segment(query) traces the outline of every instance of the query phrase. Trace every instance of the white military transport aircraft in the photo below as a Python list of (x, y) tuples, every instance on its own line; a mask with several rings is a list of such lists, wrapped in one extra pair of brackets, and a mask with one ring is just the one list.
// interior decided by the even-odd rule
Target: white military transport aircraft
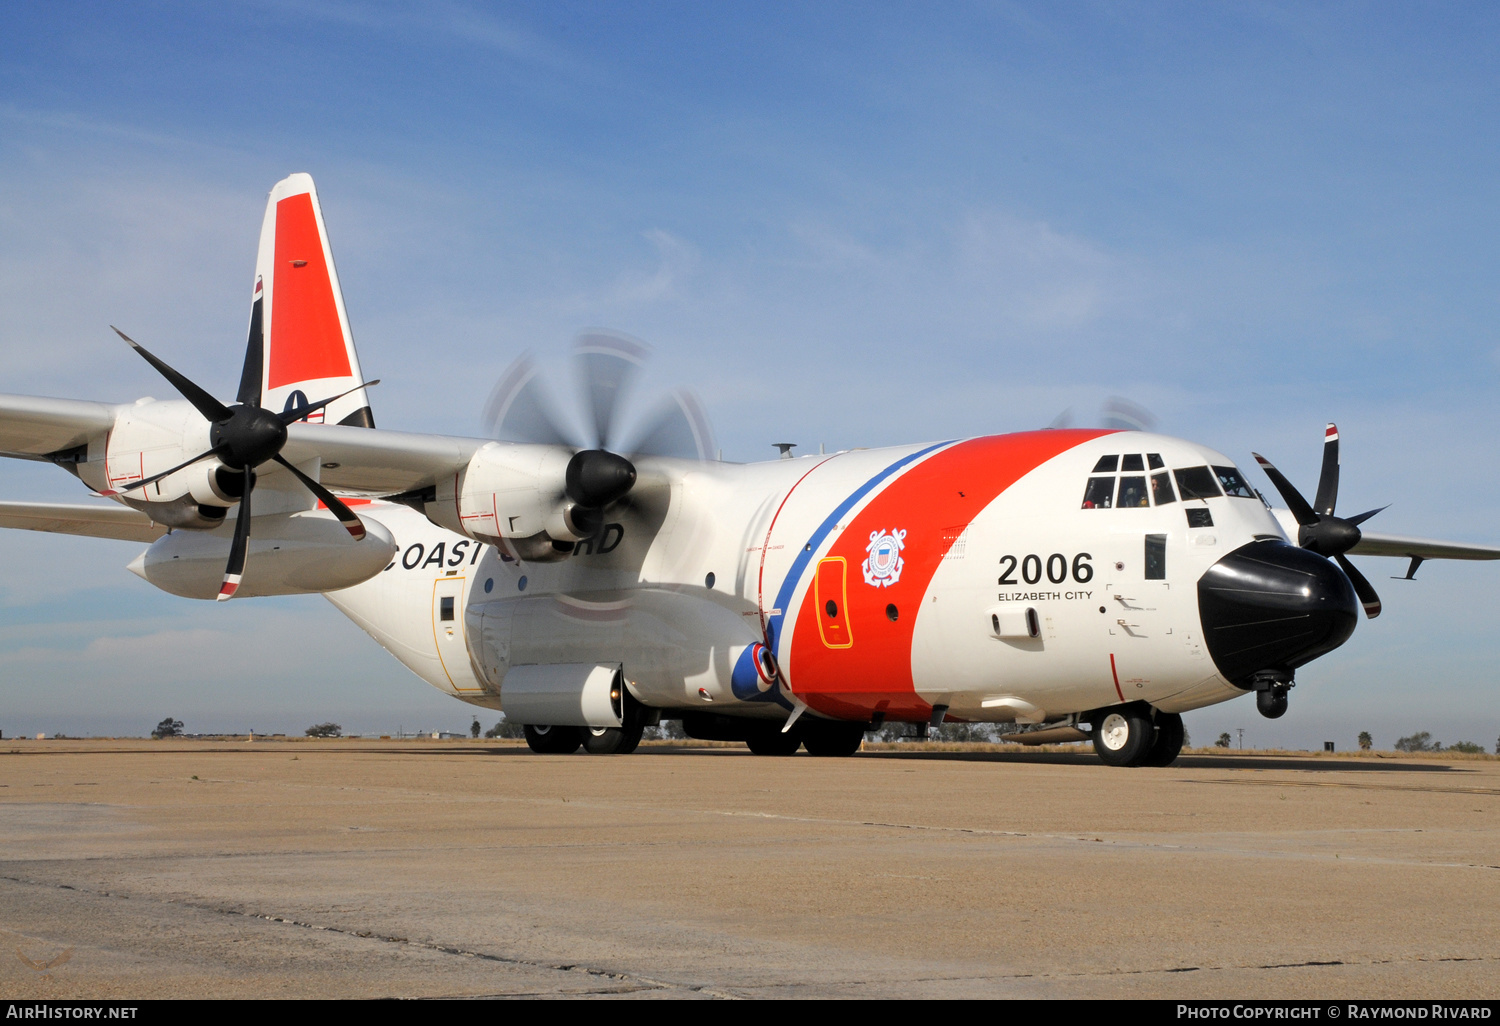
[(255, 274), (247, 351), (235, 403), (219, 400), (131, 341), (184, 398), (123, 404), (0, 395), (0, 453), (60, 465), (110, 504), (0, 503), (0, 526), (149, 542), (129, 568), (159, 589), (194, 599), (321, 593), (420, 677), (457, 699), (506, 712), (537, 752), (630, 752), (647, 724), (678, 718), (692, 737), (744, 741), (757, 754), (847, 755), (880, 723), (956, 720), (1031, 725), (1019, 741), (1090, 740), (1106, 764), (1169, 765), (1183, 746), (1182, 712), (1254, 692), (1265, 716), (1282, 715), (1296, 668), (1338, 647), (1380, 600), (1347, 555), (1402, 556), (1411, 561), (1500, 558), (1500, 549), (1377, 535), (1357, 526), (1374, 513), (1337, 517), (1338, 432), (1329, 424), (1321, 478), (1311, 505), (1263, 458), (1258, 459), (1290, 509), (1273, 511), (1226, 456), (1189, 441), (1138, 431), (1057, 429), (734, 465), (712, 460), (705, 422), (681, 397), (627, 444), (613, 436), (617, 401), (641, 355), (627, 339), (585, 335), (578, 346), (597, 437), (570, 445), (524, 359), (500, 383), (487, 414), (498, 440), (376, 430), (312, 179), (297, 173), (274, 186), (266, 209)]

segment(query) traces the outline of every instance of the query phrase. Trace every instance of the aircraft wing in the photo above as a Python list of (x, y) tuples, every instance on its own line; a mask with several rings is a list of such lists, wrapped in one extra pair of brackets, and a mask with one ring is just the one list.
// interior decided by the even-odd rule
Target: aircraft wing
[(1349, 555), (1391, 556), (1396, 557), (1418, 557), (1423, 559), (1500, 560), (1500, 547), (1464, 544), (1435, 540), (1406, 537), (1362, 531), (1361, 541), (1350, 550)]
[[(421, 489), (459, 471), (488, 440), (439, 435), (418, 434), (324, 424), (291, 424), (283, 455), (294, 464), (317, 458), (322, 466), (321, 481), (336, 492), (370, 495), (388, 495)], [(102, 402), (0, 394), (0, 456), (50, 461), (111, 431), (120, 407)]]
[(151, 543), (168, 531), (166, 527), (156, 523), (146, 514), (119, 504), (66, 504), (19, 502), (0, 502), (0, 528), (12, 528)]
[(338, 493), (384, 496), (423, 489), (464, 469), (474, 453), (489, 441), (455, 436), (407, 433), (356, 427), (294, 423), (288, 427), (288, 440), (281, 454), (293, 464), (318, 459), (322, 484)]
[(109, 431), (115, 422), (117, 407), (110, 404), (77, 400), (0, 394), (0, 455), (31, 459), (46, 460), (50, 455), (86, 445), (91, 436)]

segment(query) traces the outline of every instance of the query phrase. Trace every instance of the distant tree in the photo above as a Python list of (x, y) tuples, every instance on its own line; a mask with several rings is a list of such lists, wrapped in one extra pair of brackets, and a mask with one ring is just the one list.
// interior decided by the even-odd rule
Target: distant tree
[(643, 732), (643, 737), (650, 740), (684, 740), (689, 739), (679, 720), (663, 720), (659, 725), (645, 728)]
[(1495, 747), (1495, 754), (1500, 755), (1500, 739), (1497, 739)]
[(1443, 750), (1441, 743), (1432, 741), (1430, 733), (1426, 731), (1421, 731), (1397, 740), (1394, 746), (1396, 750), (1406, 752), (1435, 752)]
[(502, 717), (495, 725), (484, 732), (484, 738), (495, 738), (516, 739), (524, 737), (524, 730), (522, 724), (512, 723)]
[(1231, 735), (1227, 732), (1223, 732), (1218, 737), (1214, 743), (1216, 747), (1227, 749), (1231, 747), (1232, 741)]
[(476, 716), (471, 723), (470, 732), (471, 738), (478, 739), (481, 733), (481, 726)]
[(1370, 750), (1373, 745), (1373, 739), (1371, 734), (1367, 731), (1361, 731), (1357, 738), (1358, 745), (1361, 750)]
[(316, 738), (336, 738), (342, 736), (342, 726), (332, 722), (325, 722), (310, 727), (305, 730), (305, 736)]
[(1484, 754), (1485, 750), (1482, 746), (1476, 743), (1465, 741), (1460, 741), (1447, 746), (1446, 750), (1450, 752), (1457, 752), (1469, 754)]
[(151, 733), (152, 739), (180, 736), (183, 731), (184, 725), (182, 721), (169, 717), (162, 720)]
[[(993, 742), (995, 738), (994, 727), (987, 723), (944, 723), (929, 733), (929, 737), (933, 740), (955, 742)], [(1016, 729), (1007, 724), (1007, 733)]]
[(1191, 741), (1189, 733), (1184, 726), (1183, 735), (1182, 747), (1186, 749), (1191, 747)]

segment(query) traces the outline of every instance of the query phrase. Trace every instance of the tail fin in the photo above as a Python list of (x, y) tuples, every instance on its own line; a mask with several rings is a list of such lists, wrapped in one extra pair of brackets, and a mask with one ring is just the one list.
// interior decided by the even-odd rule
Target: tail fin
[[(353, 388), (363, 380), (312, 176), (298, 172), (277, 183), (270, 193), (259, 243), (247, 355), (238, 398), (275, 410), (284, 410)], [(352, 426), (375, 427), (365, 389), (356, 389), (307, 419)]]

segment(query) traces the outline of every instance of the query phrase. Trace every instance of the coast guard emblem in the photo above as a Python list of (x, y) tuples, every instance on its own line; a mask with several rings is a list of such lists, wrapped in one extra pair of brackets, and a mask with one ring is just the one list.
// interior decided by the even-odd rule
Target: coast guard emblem
[(861, 565), (866, 584), (875, 587), (888, 587), (898, 582), (905, 562), (900, 555), (908, 532), (903, 529), (888, 531), (871, 531), (866, 560)]

